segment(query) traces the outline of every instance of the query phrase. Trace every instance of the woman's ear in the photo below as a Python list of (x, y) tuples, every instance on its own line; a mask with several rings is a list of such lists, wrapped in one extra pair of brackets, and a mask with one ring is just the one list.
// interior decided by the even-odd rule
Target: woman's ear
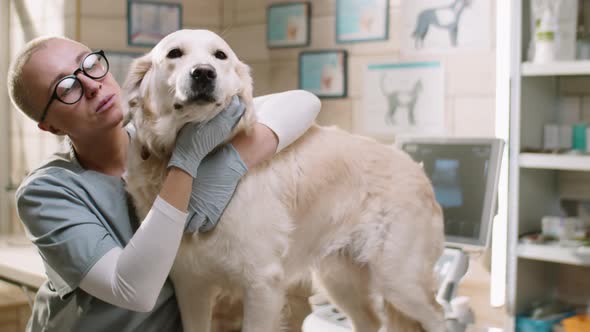
[(133, 61), (123, 87), (124, 94), (126, 97), (127, 107), (124, 113), (124, 126), (132, 119), (134, 113), (142, 107), (141, 98), (141, 87), (142, 83), (152, 67), (151, 53), (147, 53), (147, 54)]
[(46, 125), (45, 123), (38, 123), (38, 128), (42, 130), (43, 131), (51, 132), (51, 133), (59, 136), (64, 135), (65, 135), (65, 133), (58, 129), (50, 125)]

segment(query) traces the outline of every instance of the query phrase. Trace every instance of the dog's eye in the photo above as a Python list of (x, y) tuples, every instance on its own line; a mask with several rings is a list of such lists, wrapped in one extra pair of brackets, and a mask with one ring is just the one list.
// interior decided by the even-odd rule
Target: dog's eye
[(178, 48), (174, 48), (168, 52), (167, 57), (168, 58), (172, 59), (181, 57), (183, 54), (182, 50), (181, 50)]
[(214, 56), (218, 59), (224, 60), (227, 59), (227, 55), (222, 51), (219, 50), (215, 52)]

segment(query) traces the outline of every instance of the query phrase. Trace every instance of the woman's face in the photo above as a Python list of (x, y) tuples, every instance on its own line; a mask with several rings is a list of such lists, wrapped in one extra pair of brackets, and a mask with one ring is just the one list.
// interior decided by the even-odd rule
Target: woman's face
[[(123, 113), (120, 96), (122, 91), (110, 72), (102, 79), (94, 80), (80, 72), (76, 76), (81, 83), (84, 92), (79, 101), (74, 104), (68, 105), (55, 98), (50, 104), (44, 119), (39, 125), (40, 129), (52, 131), (57, 134), (68, 134), (72, 139), (97, 136), (109, 129), (119, 126), (123, 118)], [(39, 118), (52, 96), (58, 81), (65, 76), (71, 75), (79, 68), (81, 61), (92, 51), (81, 45), (67, 40), (55, 39), (47, 42), (46, 46), (34, 52), (29, 61), (24, 68), (23, 78), (28, 82), (33, 105), (38, 111)]]

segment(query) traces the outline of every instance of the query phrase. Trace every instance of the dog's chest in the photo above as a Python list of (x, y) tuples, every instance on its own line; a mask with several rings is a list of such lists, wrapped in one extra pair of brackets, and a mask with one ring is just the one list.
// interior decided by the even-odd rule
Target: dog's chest
[(128, 159), (129, 167), (130, 171), (127, 178), (127, 189), (133, 199), (139, 219), (143, 220), (151, 208), (155, 199), (160, 191), (166, 175), (166, 163), (151, 157), (145, 160), (142, 159), (138, 150), (136, 153)]

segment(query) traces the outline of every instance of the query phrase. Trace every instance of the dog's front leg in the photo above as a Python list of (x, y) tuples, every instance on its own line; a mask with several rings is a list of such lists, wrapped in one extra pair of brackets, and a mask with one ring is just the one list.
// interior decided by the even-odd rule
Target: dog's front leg
[(285, 290), (280, 287), (267, 284), (268, 285), (258, 285), (252, 286), (245, 290), (244, 303), (244, 319), (242, 332), (273, 332), (280, 331), (281, 313), (285, 300)]
[(184, 332), (210, 332), (211, 327), (213, 296), (215, 295), (213, 287), (207, 285), (198, 281), (183, 280), (182, 282), (174, 282), (174, 286), (177, 300), (179, 305)]

